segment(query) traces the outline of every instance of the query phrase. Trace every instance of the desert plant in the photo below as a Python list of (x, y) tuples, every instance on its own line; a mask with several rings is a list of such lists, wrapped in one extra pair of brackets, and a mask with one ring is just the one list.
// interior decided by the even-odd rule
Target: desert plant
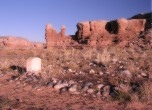
[(114, 100), (117, 100), (121, 102), (126, 102), (131, 101), (131, 97), (129, 93), (124, 92), (116, 90), (114, 90), (113, 93), (113, 95), (111, 95)]
[(98, 62), (102, 62), (104, 64), (108, 64), (111, 60), (111, 56), (107, 48), (105, 48), (105, 50), (104, 48), (102, 52), (98, 52), (97, 55), (96, 61)]
[(144, 101), (148, 102), (152, 102), (152, 82), (151, 81), (148, 81), (144, 82), (144, 83), (141, 87), (141, 100)]

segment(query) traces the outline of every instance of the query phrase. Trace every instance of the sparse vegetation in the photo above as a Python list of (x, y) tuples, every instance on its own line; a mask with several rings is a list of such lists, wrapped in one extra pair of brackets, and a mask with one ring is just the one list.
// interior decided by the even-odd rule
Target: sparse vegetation
[[(152, 102), (152, 83), (151, 78), (152, 74), (151, 64), (152, 58), (150, 49), (142, 50), (135, 48), (126, 48), (111, 47), (99, 50), (92, 48), (85, 48), (81, 50), (73, 48), (63, 49), (51, 48), (53, 49), (35, 50), (16, 50), (2, 51), (0, 57), (1, 55), (0, 62), (0, 74), (14, 73), (19, 75), (25, 74), (25, 63), (27, 58), (31, 57), (40, 57), (42, 60), (42, 68), (41, 77), (43, 80), (43, 84), (47, 83), (51, 77), (55, 77), (59, 79), (75, 80), (80, 81), (89, 81), (97, 85), (97, 81), (101, 83), (106, 84), (114, 85), (116, 88), (111, 96), (112, 102), (116, 100), (117, 101), (128, 105), (128, 107), (133, 105), (130, 104), (136, 103), (135, 104), (144, 102), (144, 104), (148, 104)], [(143, 72), (145, 76), (142, 76)], [(80, 74), (77, 76), (74, 74)], [(128, 76), (129, 73), (132, 76)], [(1, 107), (4, 105), (1, 103)]]

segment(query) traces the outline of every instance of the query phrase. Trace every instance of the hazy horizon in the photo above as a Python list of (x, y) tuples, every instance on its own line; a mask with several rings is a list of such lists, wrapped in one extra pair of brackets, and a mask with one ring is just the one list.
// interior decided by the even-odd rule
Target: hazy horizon
[(76, 25), (77, 23), (82, 21), (101, 20), (113, 20), (119, 18), (128, 18), (133, 16), (134, 15), (141, 13), (151, 12), (152, 3), (151, 0), (143, 0), (141, 1), (133, 0), (83, 0), (0, 0), (0, 17), (1, 15), (0, 24), (0, 36), (13, 36), (22, 37), (32, 41), (44, 42), (45, 40), (45, 28), (46, 24), (50, 24), (59, 32), (62, 25), (66, 25), (66, 34), (69, 35), (74, 35), (76, 31)]

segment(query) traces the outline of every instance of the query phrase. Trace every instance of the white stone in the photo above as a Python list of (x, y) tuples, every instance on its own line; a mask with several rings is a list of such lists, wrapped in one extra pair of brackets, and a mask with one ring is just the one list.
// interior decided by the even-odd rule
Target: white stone
[(27, 59), (26, 64), (26, 71), (29, 72), (35, 72), (33, 73), (37, 72), (40, 72), (41, 70), (41, 59), (37, 57), (31, 57)]
[(75, 85), (73, 85), (69, 88), (69, 92), (76, 92), (77, 90), (77, 85), (73, 84)]

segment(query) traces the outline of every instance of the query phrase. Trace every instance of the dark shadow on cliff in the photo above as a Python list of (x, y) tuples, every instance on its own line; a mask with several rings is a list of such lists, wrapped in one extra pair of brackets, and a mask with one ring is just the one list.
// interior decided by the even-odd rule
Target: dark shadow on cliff
[(78, 42), (78, 38), (77, 35), (70, 35), (70, 36), (72, 39), (73, 40), (77, 42)]
[(105, 28), (109, 33), (114, 34), (118, 34), (118, 24), (116, 20), (108, 22), (107, 23), (106, 25)]

